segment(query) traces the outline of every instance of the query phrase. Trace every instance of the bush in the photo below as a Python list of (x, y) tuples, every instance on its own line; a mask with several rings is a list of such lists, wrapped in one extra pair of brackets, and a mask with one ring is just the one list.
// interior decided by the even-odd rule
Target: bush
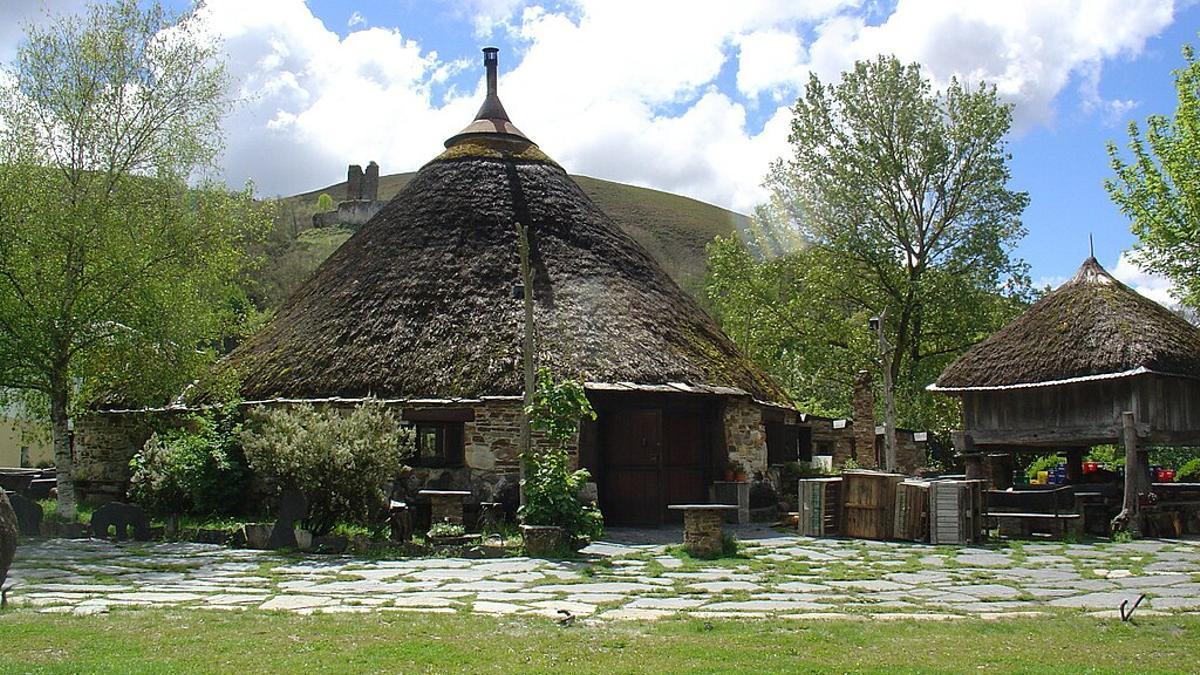
[(526, 459), (525, 497), (526, 503), (518, 509), (518, 514), (524, 524), (562, 527), (570, 537), (595, 539), (603, 533), (603, 518), (595, 504), (584, 504), (578, 497), (579, 490), (590, 480), (590, 473), (584, 469), (569, 471), (569, 457), (565, 448), (551, 448), (536, 453)]
[(584, 504), (579, 498), (579, 492), (590, 479), (589, 471), (582, 469), (570, 472), (567, 446), (575, 435), (579, 421), (586, 417), (594, 420), (596, 415), (586, 397), (582, 384), (571, 380), (556, 381), (547, 368), (538, 371), (537, 386), (527, 411), (532, 429), (544, 432), (554, 447), (529, 453), (524, 456), (526, 475), (524, 481), (525, 503), (517, 512), (523, 524), (562, 527), (571, 538), (598, 538), (603, 532), (603, 518), (595, 504)]
[(1200, 483), (1200, 457), (1187, 462), (1179, 469), (1176, 476), (1176, 480), (1180, 482), (1193, 483)]
[(239, 442), (241, 428), (235, 403), (223, 407), (188, 416), (183, 426), (155, 432), (130, 462), (132, 472), (129, 493), (130, 499), (152, 513), (163, 515), (204, 515), (233, 513), (240, 508), (250, 478)]
[(387, 506), (388, 489), (404, 468), (403, 461), (414, 453), (414, 432), (400, 423), (393, 413), (379, 403), (362, 403), (351, 411), (319, 410), (308, 404), (255, 411), (242, 435), (243, 446), (251, 468), (263, 476), (277, 494), (290, 490), (299, 491), (307, 497), (310, 507), (303, 525), (316, 536), (326, 535), (339, 520), (369, 527), (383, 519)]
[(1035, 479), (1039, 471), (1050, 471), (1058, 467), (1063, 460), (1059, 455), (1046, 455), (1035, 458), (1026, 469), (1026, 475), (1031, 480)]
[(432, 538), (445, 537), (462, 537), (465, 533), (465, 529), (463, 525), (456, 523), (448, 522), (434, 523), (428, 531), (427, 536)]

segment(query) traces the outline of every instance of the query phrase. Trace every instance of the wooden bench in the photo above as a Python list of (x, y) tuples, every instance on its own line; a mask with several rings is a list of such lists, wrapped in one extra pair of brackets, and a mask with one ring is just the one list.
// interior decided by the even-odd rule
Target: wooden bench
[(1059, 488), (1018, 490), (990, 490), (985, 493), (986, 510), (984, 514), (989, 520), (994, 519), (1001, 535), (1027, 537), (1035, 532), (1044, 532), (1058, 536), (1064, 536), (1069, 532), (1078, 532), (1082, 524), (1082, 517), (1075, 504), (1075, 492), (1072, 486)]
[(683, 527), (683, 545), (689, 554), (698, 557), (715, 557), (722, 552), (722, 540), (724, 517), (728, 511), (738, 509), (738, 505), (724, 504), (677, 504), (668, 506), (669, 510), (683, 511), (684, 520)]

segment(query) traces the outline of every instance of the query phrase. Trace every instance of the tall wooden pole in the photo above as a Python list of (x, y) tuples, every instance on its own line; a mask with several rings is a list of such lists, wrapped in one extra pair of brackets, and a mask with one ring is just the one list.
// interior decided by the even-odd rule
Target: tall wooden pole
[(1142, 465), (1139, 455), (1134, 415), (1131, 411), (1122, 412), (1122, 431), (1125, 454), (1125, 474), (1123, 507), (1121, 511), (1114, 519), (1111, 525), (1113, 530), (1124, 529), (1135, 536), (1139, 535), (1141, 530), (1138, 497), (1143, 482), (1140, 476)]
[(885, 453), (884, 460), (885, 470), (894, 473), (897, 469), (896, 412), (894, 384), (892, 374), (892, 356), (891, 347), (888, 343), (885, 336), (885, 324), (886, 308), (878, 319), (878, 329), (877, 333), (883, 379), (883, 384), (885, 400), (885, 412), (884, 427)]
[(522, 419), (519, 451), (521, 455), (519, 462), (520, 476), (520, 487), (519, 496), (521, 505), (525, 505), (525, 491), (524, 487), (526, 463), (526, 459), (532, 451), (532, 437), (528, 409), (531, 405), (535, 383), (535, 358), (532, 279), (529, 255), (528, 229), (519, 222), (516, 224), (520, 261), (520, 272), (523, 291), (524, 323), (522, 353), (524, 384)]

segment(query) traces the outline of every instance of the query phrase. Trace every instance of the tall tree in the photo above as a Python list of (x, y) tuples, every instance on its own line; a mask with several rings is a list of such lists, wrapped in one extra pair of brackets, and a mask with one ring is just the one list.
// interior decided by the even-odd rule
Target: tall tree
[[(910, 402), (909, 423), (929, 423), (918, 409), (933, 406), (922, 390), (948, 360), (1000, 326), (1030, 292), (1026, 263), (1012, 256), (1011, 249), (1025, 232), (1019, 217), (1029, 200), (1026, 194), (1008, 189), (1009, 172), (1005, 136), (1011, 124), (1011, 108), (998, 100), (994, 87), (967, 88), (952, 79), (945, 91), (934, 91), (917, 64), (903, 65), (895, 57), (859, 62), (835, 84), (825, 84), (814, 74), (794, 108), (790, 158), (775, 163), (766, 183), (774, 194), (768, 209), (760, 211), (813, 248), (806, 283), (842, 321), (843, 332), (867, 331), (866, 317), (883, 315), (892, 380)], [(788, 237), (772, 236), (772, 241), (786, 241)]]
[(268, 221), (246, 190), (233, 195), (206, 178), (221, 145), (220, 120), (226, 109), (226, 76), (215, 49), (192, 14), (170, 17), (155, 3), (141, 10), (135, 0), (92, 5), (82, 17), (61, 17), (45, 28), (30, 27), (0, 90), (0, 386), (32, 393), (48, 405), (59, 481), (59, 513), (74, 517), (74, 480), (67, 419), (79, 403), (120, 392), (112, 401), (135, 406), (177, 393), (210, 360), (218, 339), (234, 327), (242, 300), (236, 281), (248, 261), (242, 244), (263, 231)]
[(1179, 298), (1190, 308), (1200, 308), (1200, 159), (1200, 65), (1191, 46), (1183, 48), (1185, 66), (1174, 71), (1177, 105), (1173, 119), (1161, 114), (1148, 117), (1144, 137), (1136, 121), (1129, 123), (1129, 149), (1134, 157), (1127, 163), (1117, 146), (1110, 142), (1108, 150), (1115, 178), (1105, 181), (1109, 194), (1125, 215), (1133, 220), (1132, 229), (1139, 239), (1135, 247), (1135, 258), (1145, 269), (1165, 276), (1174, 283)]

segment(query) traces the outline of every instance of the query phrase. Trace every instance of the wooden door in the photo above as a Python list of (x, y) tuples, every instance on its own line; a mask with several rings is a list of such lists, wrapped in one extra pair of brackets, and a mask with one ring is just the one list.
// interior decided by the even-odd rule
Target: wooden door
[(663, 418), (663, 455), (661, 472), (664, 495), (663, 519), (669, 522), (682, 520), (682, 512), (665, 510), (665, 506), (671, 504), (708, 503), (706, 475), (710, 457), (710, 447), (706, 415), (699, 409), (665, 410)]
[(618, 409), (605, 414), (601, 421), (601, 459), (602, 473), (600, 482), (601, 502), (606, 522), (613, 525), (656, 525), (660, 523), (663, 501), (659, 475), (662, 456), (662, 411), (658, 409)]

